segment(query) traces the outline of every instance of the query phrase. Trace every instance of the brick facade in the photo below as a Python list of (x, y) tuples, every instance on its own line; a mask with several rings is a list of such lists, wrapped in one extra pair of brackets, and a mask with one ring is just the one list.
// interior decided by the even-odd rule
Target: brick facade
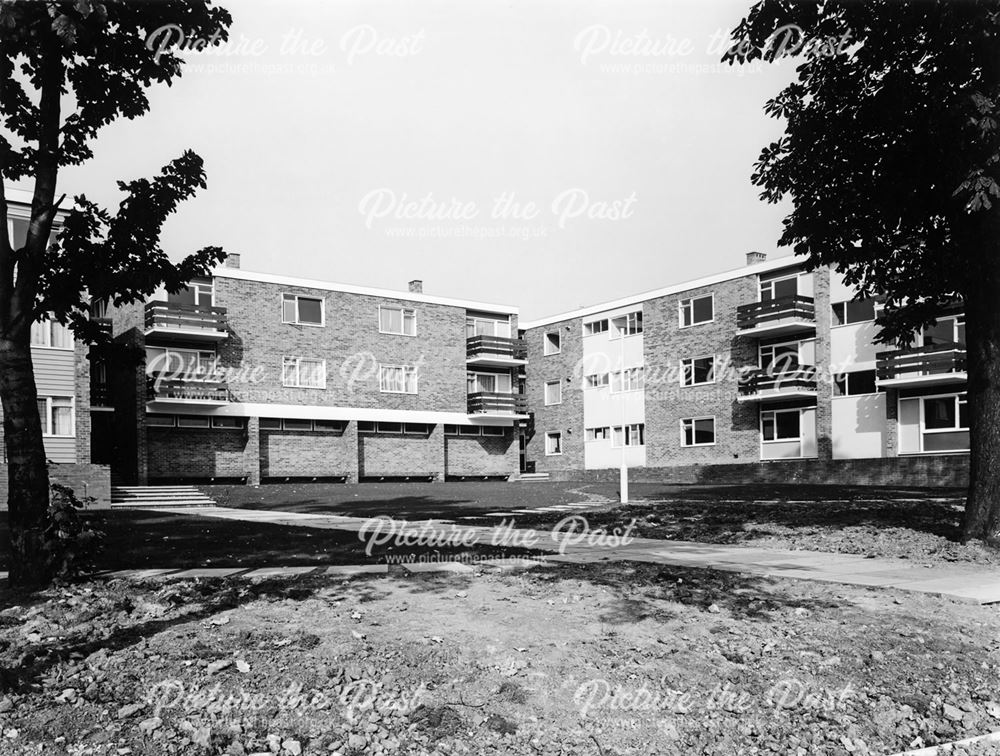
[(509, 430), (504, 437), (447, 437), (445, 441), (446, 475), (454, 477), (497, 476), (510, 475), (512, 470), (517, 470), (519, 450), (518, 441), (515, 433)]
[(356, 482), (358, 477), (358, 463), (357, 459), (358, 440), (355, 423), (350, 423), (343, 433), (321, 432), (303, 432), (272, 430), (262, 430), (259, 435), (260, 475), (263, 480), (290, 478), (328, 478), (344, 476), (348, 482)]

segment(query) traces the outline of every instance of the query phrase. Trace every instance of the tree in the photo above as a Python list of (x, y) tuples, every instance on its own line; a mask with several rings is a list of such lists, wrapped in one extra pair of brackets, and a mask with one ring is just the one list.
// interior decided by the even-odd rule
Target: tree
[(825, 0), (815, 3), (792, 0), (760, 0), (735, 29), (732, 46), (723, 59), (731, 63), (796, 59), (795, 79), (765, 105), (766, 114), (785, 121), (785, 135), (762, 150), (751, 181), (762, 188), (762, 198), (773, 203), (790, 196), (794, 208), (784, 222), (780, 243), (807, 257), (808, 268), (831, 264), (863, 297), (886, 296), (886, 310), (879, 320), (878, 341), (908, 346), (916, 329), (933, 324), (943, 305), (960, 297), (967, 316), (967, 385), (970, 414), (970, 483), (963, 527), (963, 539), (980, 539), (1000, 547), (1000, 226), (1000, 146), (998, 126), (1000, 95), (1000, 6), (993, 0), (865, 0)]
[[(225, 255), (218, 247), (206, 247), (173, 265), (159, 245), (160, 227), (181, 201), (206, 185), (202, 160), (190, 150), (168, 164), (156, 178), (117, 183), (126, 196), (114, 214), (78, 195), (55, 241), (50, 238), (62, 197), (56, 198), (59, 167), (78, 164), (93, 156), (88, 144), (102, 127), (121, 117), (134, 119), (150, 109), (145, 91), (155, 83), (171, 84), (182, 73), (179, 51), (146, 42), (166, 28), (211, 45), (226, 40), (231, 18), (227, 11), (203, 1), (171, 0), (137, 4), (115, 0), (33, 1), (0, 0), (0, 111), (5, 129), (0, 134), (0, 339), (0, 388), (9, 476), (10, 584), (25, 587), (43, 585), (50, 579), (43, 536), (48, 516), (49, 486), (29, 343), (32, 322), (50, 317), (70, 326), (77, 338), (94, 343), (101, 335), (88, 318), (89, 298), (101, 298), (118, 305), (137, 301), (163, 285), (170, 291), (179, 290), (190, 277), (204, 274)], [(2, 182), (33, 179), (33, 195), (26, 242), (14, 250), (7, 229), (7, 205)]]

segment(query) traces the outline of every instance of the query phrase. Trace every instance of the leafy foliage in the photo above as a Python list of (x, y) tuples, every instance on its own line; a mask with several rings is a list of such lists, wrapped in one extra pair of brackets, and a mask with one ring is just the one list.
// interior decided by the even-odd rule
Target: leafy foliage
[(47, 560), (47, 573), (55, 578), (65, 580), (77, 577), (96, 568), (96, 560), (103, 547), (104, 533), (95, 527), (92, 522), (81, 516), (80, 512), (87, 504), (95, 501), (91, 496), (82, 501), (71, 488), (55, 483), (51, 487), (50, 501), (44, 533), (44, 544)]
[(817, 3), (788, 0), (761, 0), (733, 31), (734, 45), (724, 58), (731, 63), (759, 60), (797, 62), (796, 79), (766, 104), (767, 114), (786, 121), (785, 135), (763, 149), (751, 177), (764, 199), (773, 203), (791, 196), (794, 208), (785, 221), (780, 243), (791, 246), (814, 267), (831, 264), (866, 296), (887, 295), (880, 340), (908, 343), (915, 329), (932, 322), (940, 306), (978, 285), (976, 255), (994, 253), (977, 242), (995, 222), (1000, 205), (1000, 65), (997, 54), (1000, 31), (1000, 5), (991, 1), (824, 0)]

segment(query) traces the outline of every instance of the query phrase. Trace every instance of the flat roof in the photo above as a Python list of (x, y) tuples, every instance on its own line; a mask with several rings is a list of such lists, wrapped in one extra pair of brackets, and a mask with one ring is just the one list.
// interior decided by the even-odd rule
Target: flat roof
[(794, 255), (784, 257), (744, 266), (740, 268), (685, 282), (632, 295), (622, 298), (557, 314), (532, 321), (520, 322), (518, 327), (525, 330), (573, 319), (598, 314), (615, 309), (641, 303), (650, 300), (747, 276), (804, 264), (804, 259)]
[(518, 308), (513, 306), (450, 298), (411, 292), (375, 288), (256, 272), (235, 268), (220, 266), (213, 271), (214, 276), (289, 286), (372, 296), (382, 298), (458, 307), (478, 311), (514, 315), (518, 315)]

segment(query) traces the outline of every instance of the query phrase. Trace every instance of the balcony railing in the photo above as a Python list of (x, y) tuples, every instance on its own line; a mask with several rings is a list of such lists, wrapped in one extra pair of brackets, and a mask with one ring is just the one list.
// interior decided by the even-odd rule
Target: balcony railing
[(147, 380), (147, 397), (148, 401), (174, 400), (219, 403), (228, 403), (231, 399), (229, 389), (225, 383), (216, 381), (200, 381), (160, 379), (156, 376), (149, 376)]
[(201, 306), (155, 301), (147, 304), (145, 310), (145, 327), (147, 331), (176, 331), (196, 334), (201, 333), (215, 336), (226, 333), (226, 308)]
[(876, 355), (876, 376), (879, 381), (883, 381), (927, 377), (946, 377), (950, 374), (964, 374), (966, 370), (966, 345), (955, 343), (882, 352)]
[(527, 399), (525, 395), (486, 392), (468, 393), (467, 405), (468, 414), (527, 414)]
[(100, 381), (92, 380), (90, 388), (90, 402), (92, 407), (108, 407), (112, 406), (111, 401), (111, 393), (108, 383)]
[(737, 306), (737, 329), (743, 331), (779, 325), (781, 321), (815, 321), (815, 307), (813, 298), (800, 295), (793, 295), (760, 302)]
[(524, 339), (482, 335), (467, 337), (467, 359), (486, 358), (498, 358), (506, 360), (525, 360), (527, 356), (527, 345)]
[(777, 372), (772, 372), (768, 369), (756, 369), (745, 373), (740, 379), (738, 385), (738, 394), (743, 397), (752, 397), (764, 394), (777, 395), (806, 392), (815, 392), (817, 388), (817, 376), (815, 366), (801, 365)]

